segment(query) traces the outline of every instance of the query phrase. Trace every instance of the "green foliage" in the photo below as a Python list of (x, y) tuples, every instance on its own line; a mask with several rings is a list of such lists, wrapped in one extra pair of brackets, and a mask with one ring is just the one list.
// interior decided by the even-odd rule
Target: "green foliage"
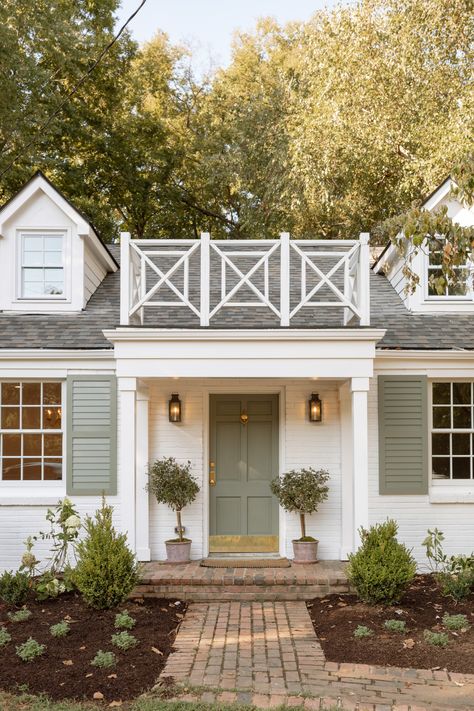
[(45, 645), (39, 643), (31, 637), (27, 641), (17, 646), (16, 647), (16, 654), (22, 661), (27, 662), (31, 662), (36, 658), (44, 653), (46, 649)]
[(304, 468), (300, 470), (291, 470), (285, 473), (279, 478), (274, 479), (271, 483), (271, 491), (278, 499), (281, 505), (286, 511), (299, 513), (301, 528), (301, 540), (311, 540), (306, 535), (305, 515), (316, 512), (320, 504), (328, 498), (329, 488), (327, 484), (330, 477), (326, 470), (316, 470), (312, 468)]
[(354, 631), (353, 636), (358, 639), (361, 639), (369, 637), (373, 635), (373, 630), (370, 628), (366, 626), (362, 625), (358, 625)]
[(52, 572), (47, 572), (35, 581), (35, 591), (37, 599), (41, 601), (51, 598), (56, 598), (61, 594), (66, 593), (66, 586), (63, 581), (59, 580)]
[(54, 637), (63, 637), (68, 635), (70, 631), (70, 625), (66, 620), (62, 620), (62, 621), (50, 626), (49, 630), (51, 635)]
[(24, 607), (14, 612), (9, 612), (8, 617), (12, 622), (17, 623), (21, 623), (27, 621), (32, 615), (31, 611)]
[(396, 619), (389, 619), (384, 622), (384, 627), (389, 631), (400, 633), (406, 633), (406, 625), (405, 621)]
[(427, 535), (422, 544), (426, 549), (426, 555), (428, 559), (429, 566), (436, 578), (443, 595), (451, 597), (456, 600), (462, 599), (468, 596), (474, 588), (474, 553), (469, 556), (463, 555), (457, 555), (447, 556), (444, 552), (443, 547), (444, 535), (438, 528), (432, 530), (428, 530)]
[(424, 638), (427, 643), (433, 646), (443, 647), (447, 646), (449, 642), (449, 638), (447, 634), (443, 632), (434, 632), (430, 630), (424, 630)]
[(124, 651), (134, 647), (138, 644), (138, 639), (134, 635), (130, 634), (126, 629), (116, 634), (112, 635), (112, 643), (120, 649)]
[(448, 613), (444, 613), (442, 620), (443, 626), (450, 630), (460, 630), (462, 629), (467, 630), (470, 626), (466, 615), (462, 614), (457, 614), (451, 615)]
[(21, 564), (19, 570), (28, 574), (31, 579), (37, 574), (39, 562), (33, 552), (34, 540), (30, 535), (24, 543), (26, 550), (22, 555)]
[(112, 667), (116, 665), (116, 657), (114, 653), (109, 651), (105, 651), (99, 650), (91, 662), (91, 666), (92, 665), (99, 668), (108, 668)]
[(0, 598), (6, 603), (12, 605), (22, 605), (26, 600), (30, 587), (30, 576), (25, 572), (18, 571), (14, 573), (13, 571), (5, 571), (0, 577)]
[(86, 604), (97, 609), (107, 609), (112, 608), (124, 601), (138, 582), (139, 568), (135, 556), (127, 545), (125, 534), (118, 534), (113, 527), (112, 516), (113, 509), (103, 501), (102, 507), (95, 514), (94, 518), (87, 517), (84, 526), (87, 536), (77, 545), (78, 561), (74, 577), (76, 585)]
[(0, 628), (0, 648), (1, 648), (7, 645), (11, 640), (11, 636), (8, 632), (6, 628), (3, 626), (1, 627)]
[(371, 604), (392, 604), (399, 601), (404, 592), (413, 579), (416, 571), (416, 564), (410, 551), (402, 544), (397, 541), (396, 536), (398, 529), (397, 523), (391, 519), (383, 523), (374, 525), (368, 530), (361, 528), (360, 533), (362, 544), (356, 553), (349, 555), (348, 577), (350, 582), (355, 588), (360, 599)]
[(122, 628), (127, 629), (131, 629), (135, 626), (136, 620), (130, 616), (127, 610), (117, 613), (115, 618), (114, 627), (120, 629)]
[(195, 479), (191, 473), (191, 462), (189, 461), (184, 465), (178, 463), (175, 458), (170, 457), (155, 461), (148, 471), (147, 491), (154, 495), (158, 503), (163, 503), (176, 512), (179, 535), (179, 540), (183, 542), (183, 529), (181, 519), (181, 510), (194, 501), (200, 489)]
[[(52, 554), (49, 564), (49, 572), (52, 580), (55, 573), (61, 572), (67, 564), (70, 552), (75, 553), (76, 546), (81, 526), (81, 520), (76, 509), (68, 498), (60, 499), (55, 509), (47, 509), (46, 519), (50, 525), (50, 530), (46, 532), (40, 532), (33, 540), (44, 540), (52, 542), (51, 549)], [(55, 594), (48, 595), (49, 596), (57, 596), (59, 592)], [(54, 585), (51, 589), (54, 591)]]

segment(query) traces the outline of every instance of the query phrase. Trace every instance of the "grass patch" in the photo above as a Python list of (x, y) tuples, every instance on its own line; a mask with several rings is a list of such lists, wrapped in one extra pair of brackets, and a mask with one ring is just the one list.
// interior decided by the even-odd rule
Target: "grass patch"
[(363, 639), (369, 637), (373, 635), (373, 630), (363, 625), (358, 625), (354, 631), (353, 635), (357, 639)]

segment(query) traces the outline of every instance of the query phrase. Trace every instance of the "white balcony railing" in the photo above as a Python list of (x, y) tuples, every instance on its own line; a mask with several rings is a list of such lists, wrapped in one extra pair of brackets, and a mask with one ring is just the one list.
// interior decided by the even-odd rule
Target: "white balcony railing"
[(223, 309), (231, 307), (242, 309), (265, 307), (281, 327), (289, 327), (303, 308), (319, 309), (320, 313), (327, 309), (338, 308), (342, 310), (342, 323), (346, 325), (354, 321), (362, 326), (370, 325), (369, 278), (369, 234), (362, 233), (359, 240), (290, 240), (289, 233), (282, 233), (279, 240), (210, 240), (209, 234), (203, 233), (200, 239), (188, 240), (132, 240), (127, 232), (121, 234), (121, 325), (147, 324), (146, 312), (151, 309), (161, 309), (162, 314), (177, 307), (188, 309), (193, 314), (196, 325), (208, 327)]

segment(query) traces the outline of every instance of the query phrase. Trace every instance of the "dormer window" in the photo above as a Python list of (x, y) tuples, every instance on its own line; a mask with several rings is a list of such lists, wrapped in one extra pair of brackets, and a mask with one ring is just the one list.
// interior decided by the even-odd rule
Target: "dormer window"
[(444, 293), (439, 293), (435, 287), (431, 283), (432, 278), (437, 278), (442, 276), (442, 265), (443, 249), (441, 243), (437, 249), (431, 248), (428, 255), (427, 275), (428, 273), (427, 290), (428, 298), (443, 298), (441, 299), (449, 298), (466, 299), (471, 298), (470, 283), (470, 269), (468, 264), (454, 268), (457, 277), (455, 283), (449, 284), (446, 283), (444, 287)]
[(21, 247), (21, 291), (20, 296), (25, 299), (64, 298), (65, 289), (64, 280), (64, 251), (65, 233), (56, 231), (50, 232), (24, 232), (20, 233)]

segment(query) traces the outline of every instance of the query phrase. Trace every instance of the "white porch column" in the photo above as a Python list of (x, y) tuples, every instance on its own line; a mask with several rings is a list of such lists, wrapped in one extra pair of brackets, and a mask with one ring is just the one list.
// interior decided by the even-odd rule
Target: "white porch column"
[(135, 497), (136, 487), (136, 399), (137, 382), (136, 378), (118, 377), (119, 416), (118, 441), (119, 475), (120, 473), (119, 487), (121, 502), (121, 531), (127, 534), (128, 545), (136, 553), (135, 517), (136, 507)]
[(369, 494), (368, 483), (368, 401), (369, 379), (356, 377), (351, 379), (350, 386), (352, 397), (352, 453), (353, 475), (353, 512), (354, 550), (361, 544), (358, 529), (362, 526), (367, 529), (369, 520), (369, 513), (368, 498)]
[(349, 382), (346, 381), (339, 389), (341, 441), (341, 537), (340, 560), (347, 560), (348, 556), (354, 549), (354, 492), (353, 469), (353, 443), (352, 410), (352, 395)]
[(136, 553), (139, 561), (150, 561), (151, 555), (149, 541), (149, 496), (145, 488), (148, 480), (147, 471), (149, 460), (149, 393), (146, 385), (140, 381), (136, 396), (136, 453), (135, 457), (136, 475)]

